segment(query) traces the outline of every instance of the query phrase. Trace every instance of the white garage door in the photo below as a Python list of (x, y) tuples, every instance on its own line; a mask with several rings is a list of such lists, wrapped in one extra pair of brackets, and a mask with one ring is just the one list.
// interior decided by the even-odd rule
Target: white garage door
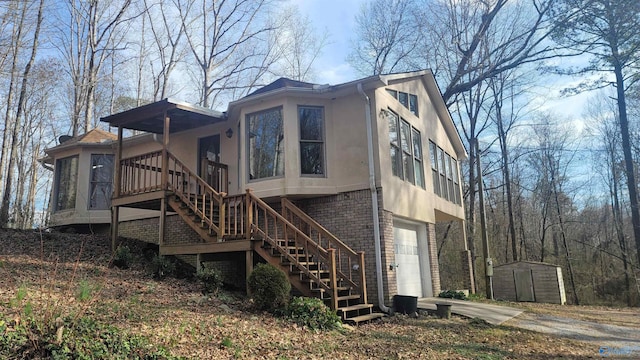
[(418, 232), (416, 227), (406, 224), (394, 224), (394, 236), (396, 272), (398, 292), (398, 295), (405, 295), (423, 297), (419, 250), (418, 243)]

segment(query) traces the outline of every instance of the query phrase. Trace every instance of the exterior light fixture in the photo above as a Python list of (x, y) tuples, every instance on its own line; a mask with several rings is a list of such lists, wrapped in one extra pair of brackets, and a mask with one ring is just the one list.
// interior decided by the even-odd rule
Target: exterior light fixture
[(227, 137), (228, 138), (230, 139), (233, 135), (233, 131), (230, 127), (225, 133)]

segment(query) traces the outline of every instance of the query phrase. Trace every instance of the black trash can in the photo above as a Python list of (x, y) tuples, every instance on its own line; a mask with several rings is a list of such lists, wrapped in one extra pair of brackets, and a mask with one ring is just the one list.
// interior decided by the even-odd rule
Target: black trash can
[(396, 313), (408, 314), (412, 314), (417, 312), (417, 303), (418, 297), (414, 296), (400, 295), (395, 295), (393, 298), (393, 308)]

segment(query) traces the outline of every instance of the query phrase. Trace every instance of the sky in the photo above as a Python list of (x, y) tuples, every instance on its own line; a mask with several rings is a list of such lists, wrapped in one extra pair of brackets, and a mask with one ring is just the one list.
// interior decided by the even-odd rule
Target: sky
[[(329, 43), (325, 48), (315, 67), (316, 71), (314, 82), (324, 84), (338, 84), (354, 80), (363, 77), (346, 60), (351, 48), (351, 40), (355, 25), (355, 17), (365, 0), (289, 0), (290, 3), (296, 5), (303, 16), (308, 16), (317, 32), (325, 30), (329, 33)], [(536, 106), (539, 110), (550, 112), (568, 121), (575, 122), (577, 127), (583, 127), (584, 123), (580, 119), (584, 108), (593, 94), (587, 93), (574, 96), (562, 96), (559, 91), (577, 80), (567, 77), (561, 78), (549, 78), (547, 84), (541, 88), (536, 100)]]
[(318, 33), (326, 30), (329, 34), (329, 42), (315, 66), (316, 72), (315, 82), (321, 83), (336, 84), (342, 83), (357, 79), (360, 75), (349, 65), (346, 59), (350, 51), (350, 44), (355, 24), (354, 18), (364, 0), (290, 0), (290, 4), (296, 4), (303, 16), (308, 16)]

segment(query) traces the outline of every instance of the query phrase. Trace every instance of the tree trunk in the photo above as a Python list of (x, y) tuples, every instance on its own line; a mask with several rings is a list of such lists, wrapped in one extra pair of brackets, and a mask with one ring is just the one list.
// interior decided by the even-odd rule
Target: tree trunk
[[(638, 259), (638, 263), (640, 266), (640, 215), (637, 192), (637, 185), (635, 177), (634, 167), (630, 141), (629, 128), (626, 106), (626, 102), (624, 84), (624, 78), (622, 72), (622, 67), (617, 61), (614, 65), (614, 71), (616, 79), (617, 101), (619, 116), (620, 129), (621, 133), (624, 158), (630, 204), (633, 230)], [(614, 50), (614, 57), (618, 52)]]
[[(23, 74), (14, 127), (13, 126), (11, 148), (7, 176), (0, 211), (0, 227), (7, 226), (9, 219), (10, 193), (13, 179), (11, 170), (17, 157), (18, 143), (18, 135), (20, 128), (20, 123), (26, 101), (27, 86), (31, 68), (35, 60), (38, 46), (38, 40), (43, 17), (43, 10), (44, 0), (40, 0), (38, 11), (36, 27), (34, 32), (30, 58), (25, 67)], [(26, 13), (26, 5), (24, 10)]]

